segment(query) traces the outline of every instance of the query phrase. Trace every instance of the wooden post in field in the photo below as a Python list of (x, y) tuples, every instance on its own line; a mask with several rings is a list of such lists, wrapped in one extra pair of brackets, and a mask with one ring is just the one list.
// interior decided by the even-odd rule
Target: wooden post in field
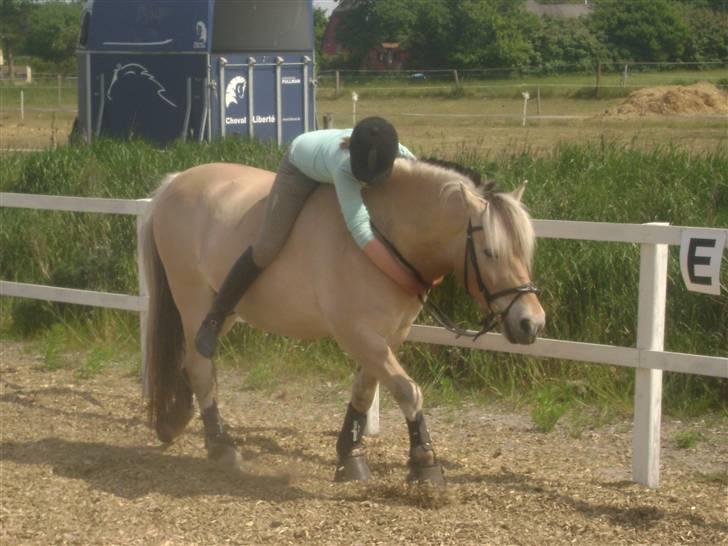
[[(659, 483), (661, 413), (662, 383), (662, 370), (638, 367), (635, 371), (634, 418), (632, 459), (633, 480), (651, 488), (657, 488)], [(662, 351), (664, 347), (665, 316), (667, 283), (668, 245), (645, 243), (641, 244), (637, 339), (637, 349)], [(653, 223), (657, 225), (668, 225), (664, 223)]]
[(596, 78), (595, 97), (595, 98), (599, 98), (601, 81), (602, 69), (602, 64), (600, 61), (597, 66)]
[(540, 87), (538, 87), (537, 90), (537, 115), (540, 116), (541, 114), (541, 102)]
[(460, 86), (460, 82), (458, 72), (455, 68), (455, 70), (453, 70), (453, 75), (456, 88), (459, 88)]
[(20, 115), (21, 121), (24, 121), (24, 92), (22, 89), (20, 92)]
[(57, 96), (58, 106), (60, 107), (62, 104), (62, 77), (59, 73), (57, 76)]
[(359, 98), (357, 92), (353, 90), (352, 95), (352, 109), (353, 123), (352, 128), (356, 125), (357, 116), (356, 111), (356, 106)]
[(335, 98), (338, 98), (340, 91), (340, 74), (339, 70), (335, 70)]
[(334, 127), (333, 124), (333, 117), (331, 113), (325, 113), (323, 117), (323, 128), (326, 129), (331, 129)]
[(622, 87), (625, 87), (627, 83), (628, 75), (628, 64), (625, 63), (624, 68), (622, 82)]
[(525, 91), (521, 93), (524, 99), (522, 118), (522, 126), (524, 127), (526, 126), (527, 110), (527, 105), (529, 98), (530, 100), (530, 95), (528, 91)]

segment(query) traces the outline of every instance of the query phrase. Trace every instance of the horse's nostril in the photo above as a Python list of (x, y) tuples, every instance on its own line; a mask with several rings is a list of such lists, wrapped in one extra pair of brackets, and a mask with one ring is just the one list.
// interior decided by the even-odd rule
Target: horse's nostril
[(532, 332), (532, 324), (531, 320), (527, 318), (523, 318), (520, 322), (520, 326), (523, 332), (527, 334), (531, 334)]

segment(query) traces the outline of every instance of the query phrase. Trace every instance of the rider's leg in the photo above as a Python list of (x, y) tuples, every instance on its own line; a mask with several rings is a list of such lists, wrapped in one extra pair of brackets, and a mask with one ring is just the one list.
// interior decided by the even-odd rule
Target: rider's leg
[(231, 313), (244, 294), (265, 267), (273, 261), (285, 242), (305, 201), (319, 184), (302, 174), (288, 159), (287, 155), (282, 158), (270, 195), (267, 200), (266, 211), (262, 229), (256, 242), (245, 250), (229, 272), (213, 302), (212, 306), (197, 333), (195, 343), (198, 353), (210, 359), (214, 353), (219, 335), (226, 317)]

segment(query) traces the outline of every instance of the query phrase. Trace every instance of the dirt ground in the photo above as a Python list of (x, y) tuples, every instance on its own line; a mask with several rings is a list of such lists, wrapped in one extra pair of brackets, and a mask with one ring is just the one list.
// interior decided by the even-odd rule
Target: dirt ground
[[(399, 411), (384, 396), (379, 437), (367, 440), (373, 479), (365, 483), (333, 484), (334, 446), (348, 394), (342, 388), (324, 384), (305, 389), (295, 385), (270, 393), (244, 389), (240, 373), (221, 371), (221, 408), (248, 468), (244, 473), (232, 474), (216, 469), (205, 459), (199, 418), (193, 421), (185, 434), (170, 447), (161, 446), (145, 423), (138, 379), (127, 369), (112, 366), (93, 378), (83, 380), (71, 369), (45, 370), (42, 357), (17, 344), (3, 341), (0, 356), (0, 544), (208, 545), (225, 544), (696, 544), (728, 544), (728, 425), (723, 421), (685, 423), (666, 419), (663, 426), (661, 487), (655, 491), (630, 482), (631, 423), (624, 422), (587, 431), (576, 438), (559, 428), (548, 434), (535, 432), (528, 416), (509, 413), (495, 407), (466, 406), (433, 408), (426, 410), (434, 442), (444, 466), (448, 485), (444, 492), (405, 484), (406, 431)], [(693, 449), (677, 449), (674, 438), (678, 431), (698, 431), (702, 439)]]

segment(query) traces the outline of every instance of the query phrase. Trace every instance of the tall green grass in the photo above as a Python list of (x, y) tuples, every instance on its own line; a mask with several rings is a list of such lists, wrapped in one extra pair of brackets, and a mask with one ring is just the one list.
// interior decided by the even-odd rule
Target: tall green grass
[[(499, 180), (504, 189), (514, 188), (523, 178), (530, 181), (524, 199), (535, 218), (633, 223), (662, 221), (677, 225), (728, 227), (728, 152), (724, 149), (698, 156), (669, 146), (648, 151), (605, 143), (600, 145), (564, 145), (545, 156), (524, 153), (489, 161), (463, 151), (458, 160)], [(430, 394), (443, 399), (463, 396), (530, 399), (537, 409), (541, 427), (547, 428), (565, 412), (581, 412), (584, 407), (630, 407), (634, 373), (630, 369), (466, 350), (459, 348), (408, 344), (401, 351), (401, 359), (416, 379), (427, 385)], [(277, 148), (243, 140), (229, 140), (212, 144), (177, 144), (163, 151), (140, 142), (125, 143), (100, 141), (89, 147), (69, 147), (26, 155), (6, 154), (0, 164), (0, 191), (100, 197), (141, 198), (149, 195), (164, 173), (211, 161), (234, 161), (275, 170), (281, 152)], [(8, 209), (0, 209), (0, 279), (126, 293), (136, 292), (135, 227), (132, 217)], [(639, 264), (639, 245), (568, 241), (540, 239), (534, 273), (548, 317), (547, 337), (630, 346), (635, 345)], [(57, 324), (62, 323), (79, 346), (89, 339), (102, 338), (104, 347), (117, 343), (133, 346), (138, 342), (138, 321), (134, 314), (25, 300), (4, 299), (0, 316), (3, 336), (46, 339), (52, 331), (54, 356), (58, 351)], [(348, 374), (344, 358), (330, 341), (307, 343), (281, 339), (240, 327), (223, 346), (228, 359), (243, 359), (252, 386), (271, 386), (281, 373), (339, 380)], [(670, 259), (666, 337), (666, 350), (728, 356), (728, 298), (693, 294), (684, 289), (674, 248)], [(713, 410), (728, 411), (727, 381), (667, 372), (664, 389), (666, 410), (689, 414)], [(450, 278), (431, 296), (458, 321), (477, 321), (477, 311)], [(723, 284), (728, 286), (728, 267), (723, 266)]]

